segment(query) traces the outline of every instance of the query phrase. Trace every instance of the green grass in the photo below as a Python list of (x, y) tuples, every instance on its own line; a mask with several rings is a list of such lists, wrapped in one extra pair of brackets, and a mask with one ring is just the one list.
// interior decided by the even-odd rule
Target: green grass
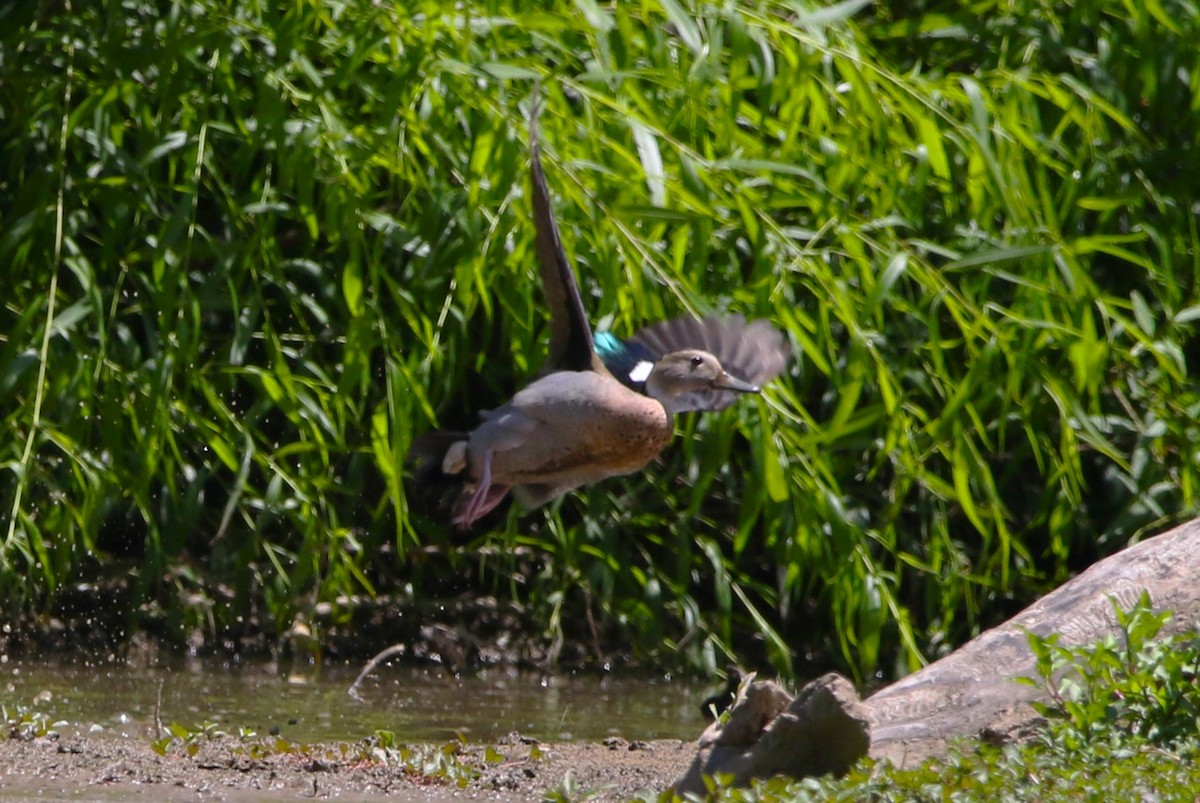
[[(281, 630), (319, 603), (358, 593), (494, 593), (530, 604), (553, 631), (581, 635), (587, 607), (602, 637), (657, 665), (712, 670), (730, 654), (795, 675), (833, 664), (862, 678), (908, 671), (1005, 616), (1098, 557), (1197, 512), (1200, 397), (1188, 376), (1197, 355), (1197, 156), (1198, 6), (965, 2), (820, 6), (795, 3), (436, 3), (99, 1), (0, 5), (8, 22), (0, 39), (0, 415), (10, 436), (0, 443), (0, 607), (7, 616), (52, 611), (67, 585), (115, 576), (130, 578), (129, 627), (162, 620), (176, 639), (195, 629), (215, 642), (257, 625)], [(513, 514), (463, 540), (408, 498), (401, 462), (412, 436), (435, 426), (463, 426), (519, 388), (541, 363), (545, 330), (527, 192), (526, 110), (536, 80), (544, 96), (542, 131), (556, 211), (594, 318), (622, 334), (673, 313), (726, 309), (778, 321), (798, 348), (791, 375), (728, 414), (682, 420), (676, 444), (643, 475), (587, 488), (546, 513)]]
[(1035, 744), (1002, 747), (961, 747), (940, 760), (930, 760), (908, 770), (864, 760), (844, 779), (810, 779), (798, 782), (777, 778), (759, 783), (748, 789), (733, 789), (714, 784), (705, 800), (724, 803), (815, 803), (827, 801), (875, 801), (879, 803), (954, 800), (962, 803), (996, 801), (1083, 801), (1095, 803), (1116, 799), (1131, 800), (1139, 799), (1189, 801), (1200, 795), (1200, 779), (1195, 771), (1196, 745), (1179, 752), (1166, 751), (1151, 744), (1137, 742), (1115, 747), (1104, 744), (1094, 745), (1085, 754), (1067, 753), (1058, 747)]

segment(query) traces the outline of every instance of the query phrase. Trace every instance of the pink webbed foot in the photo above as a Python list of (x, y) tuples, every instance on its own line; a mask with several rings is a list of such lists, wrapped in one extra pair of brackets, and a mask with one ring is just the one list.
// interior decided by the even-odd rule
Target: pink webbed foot
[(509, 485), (493, 485), (491, 481), (491, 465), (492, 453), (489, 449), (483, 456), (480, 478), (468, 495), (456, 505), (452, 521), (459, 529), (467, 529), (477, 520), (492, 510), (508, 494)]

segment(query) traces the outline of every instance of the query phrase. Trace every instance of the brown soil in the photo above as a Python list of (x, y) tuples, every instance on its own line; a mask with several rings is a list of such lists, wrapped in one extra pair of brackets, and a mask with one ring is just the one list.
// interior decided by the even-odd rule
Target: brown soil
[(178, 740), (161, 756), (148, 741), (95, 734), (78, 736), (45, 736), (33, 739), (0, 738), (0, 800), (118, 800), (193, 801), (197, 800), (270, 801), (336, 798), (342, 800), (461, 800), (526, 801), (543, 800), (557, 789), (570, 799), (623, 800), (658, 794), (677, 778), (693, 757), (694, 745), (682, 741), (628, 742), (616, 738), (597, 743), (534, 744), (515, 735), (494, 746), (463, 745), (455, 759), (458, 766), (468, 768), (461, 788), (451, 779), (404, 768), (404, 762), (369, 756), (360, 746), (339, 744), (281, 747), (267, 739), (248, 744), (229, 736), (204, 742), (192, 756)]

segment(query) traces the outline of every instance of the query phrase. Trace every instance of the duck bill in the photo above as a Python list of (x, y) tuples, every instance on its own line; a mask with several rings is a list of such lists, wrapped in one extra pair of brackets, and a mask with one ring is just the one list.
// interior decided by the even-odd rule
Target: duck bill
[(714, 388), (741, 393), (760, 393), (761, 389), (759, 386), (746, 382), (735, 377), (726, 372), (722, 372), (719, 378), (714, 383)]

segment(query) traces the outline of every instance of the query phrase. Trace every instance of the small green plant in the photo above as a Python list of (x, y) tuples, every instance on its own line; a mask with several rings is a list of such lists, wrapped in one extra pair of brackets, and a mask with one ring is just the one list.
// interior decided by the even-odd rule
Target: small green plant
[(1035, 706), (1048, 720), (1047, 738), (1053, 743), (1075, 750), (1100, 740), (1120, 742), (1138, 738), (1158, 747), (1176, 749), (1188, 744), (1194, 750), (1200, 727), (1200, 635), (1194, 632), (1161, 639), (1156, 638), (1172, 615), (1168, 612), (1154, 612), (1149, 596), (1145, 592), (1128, 612), (1113, 604), (1119, 631), (1090, 647), (1064, 647), (1057, 633), (1044, 637), (1029, 633), (1029, 643), (1037, 659), (1037, 679), (1022, 679), (1027, 683), (1045, 687), (1050, 699)]
[(604, 789), (581, 789), (573, 774), (569, 770), (557, 786), (546, 790), (543, 794), (543, 803), (582, 803), (596, 798), (604, 793)]
[(168, 728), (169, 734), (151, 742), (152, 749), (159, 754), (165, 756), (177, 744), (188, 757), (195, 756), (203, 742), (209, 742), (225, 737), (226, 733), (220, 729), (218, 723), (206, 721), (193, 728), (188, 727), (177, 722), (172, 722)]
[(6, 705), (0, 705), (0, 725), (6, 738), (26, 741), (43, 737), (57, 735), (57, 729), (61, 728), (68, 724), (64, 721), (51, 721), (49, 715), (23, 706), (10, 707)]
[[(480, 775), (478, 769), (465, 759), (466, 740), (461, 735), (441, 745), (409, 745), (397, 743), (393, 731), (377, 730), (374, 735), (358, 743), (357, 760), (375, 762), (402, 768), (408, 775), (427, 781), (441, 782), (463, 788)], [(490, 753), (484, 760), (490, 760)]]

